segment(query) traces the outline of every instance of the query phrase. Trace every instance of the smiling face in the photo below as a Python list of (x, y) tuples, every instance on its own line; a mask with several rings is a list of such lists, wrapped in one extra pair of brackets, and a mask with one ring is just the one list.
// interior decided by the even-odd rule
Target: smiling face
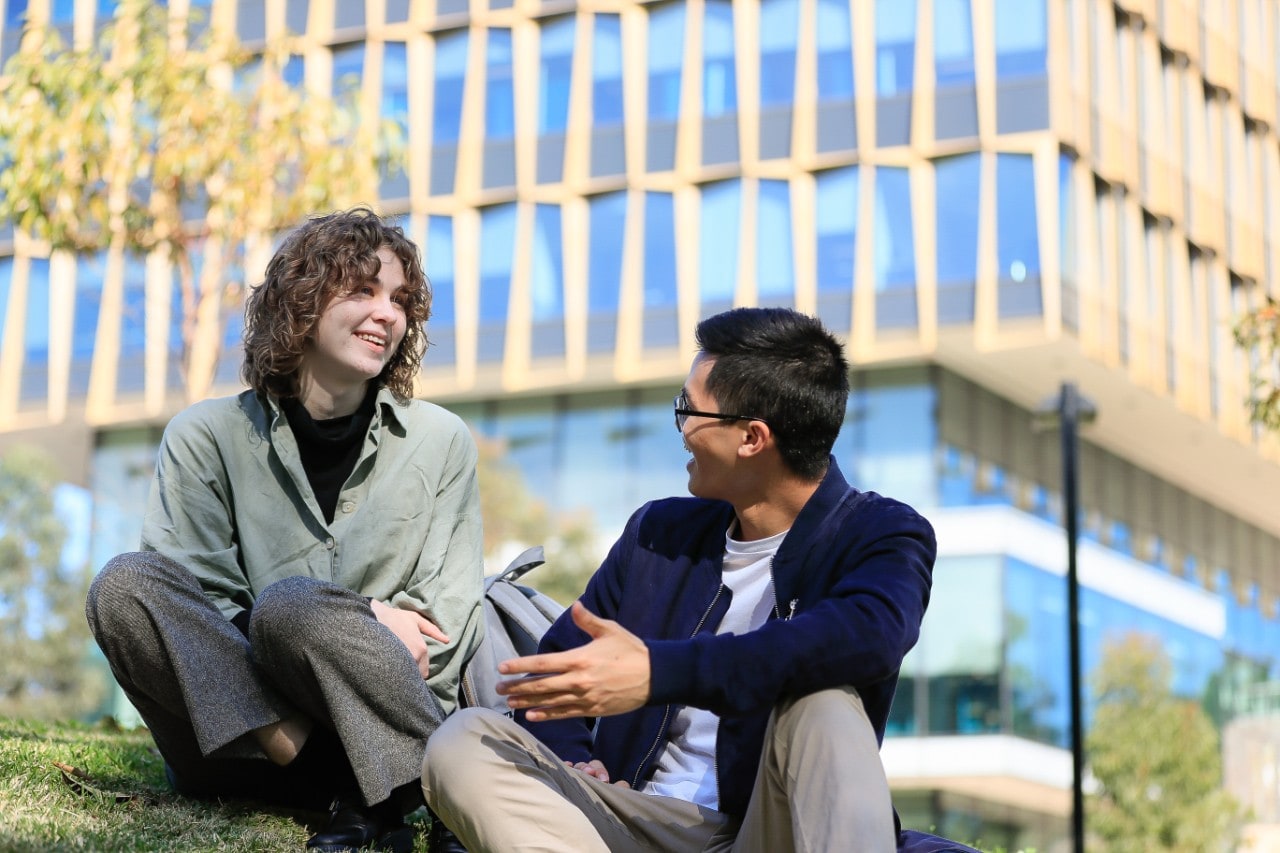
[[(385, 245), (376, 252), (381, 264), (377, 277), (357, 284), (348, 292), (334, 296), (322, 313), (308, 343), (302, 366), (304, 376), (302, 402), (316, 416), (335, 416), (346, 413), (344, 402), (353, 400), (357, 405), (363, 397), (368, 383), (379, 376), (404, 338), (406, 321), (402, 292), (405, 282), (403, 263)], [(321, 412), (317, 412), (313, 404), (318, 404)]]
[[(731, 480), (737, 458), (737, 450), (743, 439), (743, 425), (748, 422), (723, 420), (691, 415), (686, 419), (681, 431), (685, 447), (692, 457), (686, 465), (689, 492), (697, 497), (732, 501), (735, 491)], [(716, 400), (706, 389), (706, 380), (715, 362), (714, 358), (699, 352), (694, 359), (683, 389), (689, 409), (708, 412), (719, 412), (720, 408)]]

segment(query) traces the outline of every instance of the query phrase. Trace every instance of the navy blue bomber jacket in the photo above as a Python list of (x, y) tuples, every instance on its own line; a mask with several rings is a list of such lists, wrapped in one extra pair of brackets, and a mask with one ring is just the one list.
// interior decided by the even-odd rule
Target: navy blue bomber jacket
[[(576, 762), (599, 758), (615, 781), (625, 779), (637, 790), (648, 780), (679, 705), (708, 709), (721, 716), (715, 758), (721, 811), (741, 818), (751, 795), (769, 714), (781, 699), (851, 684), (858, 692), (881, 741), (903, 658), (915, 643), (928, 601), (936, 544), (931, 525), (906, 504), (850, 487), (833, 459), (822, 482), (798, 516), (773, 561), (774, 615), (762, 628), (745, 634), (716, 636), (715, 630), (728, 608), (731, 593), (720, 581), (726, 534), (735, 516), (729, 503), (693, 498), (673, 498), (648, 503), (635, 513), (581, 597), (588, 610), (619, 623), (646, 642), (650, 655), (651, 695), (646, 707), (598, 720), (578, 719), (523, 724), (563, 759)], [(566, 612), (542, 638), (541, 654), (583, 645), (588, 639)]]

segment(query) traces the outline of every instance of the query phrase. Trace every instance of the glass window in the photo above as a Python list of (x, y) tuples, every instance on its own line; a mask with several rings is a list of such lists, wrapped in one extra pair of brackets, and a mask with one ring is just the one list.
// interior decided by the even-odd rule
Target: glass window
[[(999, 556), (947, 557), (938, 560), (933, 575), (933, 590), (921, 630), (918, 661), (919, 673), (929, 679), (929, 732), (941, 734), (971, 734), (1000, 731), (1001, 721), (999, 689), (1003, 632), (1002, 617), (1001, 562)], [(959, 642), (954, 629), (964, 625), (963, 637)]]
[(622, 123), (624, 118), (622, 70), (621, 26), (619, 14), (600, 14), (595, 15), (593, 49), (593, 120), (596, 125), (614, 125)]
[(1005, 627), (1007, 642), (1005, 665), (1011, 703), (1010, 717), (1013, 733), (1040, 742), (1065, 746), (1068, 742), (1069, 717), (1067, 655), (1067, 623), (1064, 579), (1012, 558), (1005, 557), (1004, 595), (1006, 600)]
[(909, 93), (913, 86), (916, 8), (916, 0), (876, 0), (875, 14), (876, 68), (876, 91), (878, 96), (885, 97)]
[(535, 208), (534, 239), (531, 278), (532, 300), (532, 318), (535, 322), (545, 320), (562, 318), (564, 314), (564, 293), (561, 212), (560, 206), (552, 204), (537, 204)]
[(730, 0), (708, 0), (706, 5), (703, 40), (704, 61), (703, 70), (703, 113), (705, 117), (712, 118), (737, 112), (733, 9)]
[(12, 256), (0, 256), (0, 350), (3, 350), (3, 339), (13, 272), (14, 260)]
[(50, 317), (49, 260), (41, 258), (34, 258), (29, 261), (27, 300), (27, 318), (25, 326), (25, 351), (27, 364), (47, 364), (49, 355)]
[(123, 290), (123, 303), (120, 346), (120, 354), (122, 358), (139, 357), (145, 351), (146, 329), (145, 307), (146, 303), (146, 281), (145, 258), (131, 253), (125, 256)]
[(673, 195), (667, 192), (645, 192), (644, 284), (644, 303), (646, 308), (663, 307), (674, 307), (677, 303), (676, 245), (675, 241)]
[(794, 263), (792, 245), (790, 190), (789, 183), (784, 180), (760, 180), (759, 185), (757, 239), (757, 283), (758, 299), (761, 304), (792, 305), (794, 290)]
[(395, 123), (399, 128), (403, 139), (408, 137), (408, 93), (406, 45), (402, 42), (386, 42), (384, 48), (382, 74), (381, 117)]
[(453, 238), (453, 220), (451, 216), (428, 216), (427, 225), (426, 254), (424, 259), (425, 269), (432, 286), (431, 322), (436, 325), (453, 326), (456, 322), (455, 282)]
[(1038, 247), (1038, 230), (1033, 159), (1030, 155), (1001, 153), (996, 158), (997, 208), (997, 247), (1000, 278), (1020, 282), (1040, 275), (1040, 257)]
[(486, 78), (485, 133), (488, 138), (508, 138), (514, 135), (514, 96), (512, 70), (512, 36), (509, 28), (489, 28), (486, 52)]
[(479, 319), (482, 324), (488, 323), (505, 324), (509, 306), (509, 291), (515, 241), (516, 207), (515, 203), (509, 203), (481, 209), (480, 295)]
[(6, 30), (11, 27), (15, 28), (21, 26), (25, 17), (27, 9), (27, 0), (8, 0), (4, 19)]
[(850, 0), (819, 0), (817, 11), (817, 91), (820, 100), (842, 99), (851, 98), (854, 93), (854, 83), (850, 10), (849, 5)]
[(736, 179), (705, 184), (701, 190), (700, 253), (699, 270), (701, 300), (703, 304), (732, 304), (737, 283), (741, 200), (741, 181)]
[(649, 69), (648, 118), (655, 120), (676, 121), (679, 113), (681, 78), (684, 44), (685, 11), (687, 7), (682, 3), (671, 3), (651, 9), (649, 16), (648, 64)]
[(940, 285), (950, 282), (975, 282), (977, 277), (980, 166), (981, 156), (975, 153), (940, 159), (935, 164), (937, 202), (937, 278)]
[(934, 19), (934, 52), (936, 83), (939, 87), (974, 84), (973, 34), (969, 0), (935, 0)]
[(875, 198), (874, 247), (873, 264), (877, 291), (903, 287), (913, 287), (915, 282), (913, 229), (909, 174), (907, 168), (881, 167), (874, 171)]
[(335, 96), (349, 96), (358, 92), (363, 73), (365, 46), (364, 42), (360, 42), (332, 48), (332, 91)]
[(870, 489), (918, 507), (936, 507), (936, 392), (922, 369), (873, 374), (866, 382), (852, 390), (841, 446), (849, 449), (837, 454), (841, 465), (860, 488)]
[(305, 67), (303, 57), (296, 54), (290, 54), (285, 61), (280, 71), (282, 81), (291, 87), (296, 87), (301, 86), (304, 80)]
[[(97, 338), (97, 317), (102, 305), (102, 281), (106, 276), (106, 252), (96, 252), (92, 255), (82, 255), (76, 258), (76, 313), (72, 325), (72, 361), (91, 361), (93, 357), (93, 345)], [(177, 346), (182, 346), (182, 330), (179, 323)], [(86, 379), (88, 371), (86, 365)]]
[(816, 186), (817, 290), (822, 291), (836, 291), (853, 292), (859, 185), (858, 167), (851, 166), (816, 173)]
[[(119, 0), (97, 0), (96, 18), (100, 22), (105, 22), (113, 17), (119, 4)], [(159, 5), (165, 5), (162, 1)]]
[(50, 11), (50, 24), (55, 26), (61, 24), (70, 24), (74, 22), (74, 14), (75, 0), (53, 0)]
[(1046, 11), (1044, 0), (995, 0), (995, 41), (997, 78), (1004, 79), (1045, 74), (1047, 44)]
[(575, 20), (572, 15), (553, 19), (543, 24), (541, 30), (540, 88), (538, 130), (540, 134), (564, 132), (567, 125), (575, 28)]
[(798, 0), (762, 0), (760, 7), (760, 94), (762, 106), (789, 105), (794, 101), (796, 54), (796, 46), (798, 39), (799, 9)]
[(620, 191), (591, 197), (589, 201), (590, 230), (589, 259), (588, 306), (591, 313), (617, 313), (621, 280), (627, 197), (625, 192)]
[(459, 138), (463, 100), (468, 47), (468, 33), (465, 29), (454, 32), (436, 38), (436, 65), (433, 112), (433, 143), (446, 145), (456, 142)]
[[(599, 394), (574, 395), (567, 399), (562, 410), (557, 413), (555, 435), (557, 472), (553, 505), (560, 511), (589, 512), (596, 523), (611, 531), (621, 529), (629, 516), (640, 504), (632, 494), (631, 482), (639, 463), (631, 437), (634, 414), (624, 392), (613, 391)], [(611, 471), (611, 488), (600, 489), (600, 471)]]

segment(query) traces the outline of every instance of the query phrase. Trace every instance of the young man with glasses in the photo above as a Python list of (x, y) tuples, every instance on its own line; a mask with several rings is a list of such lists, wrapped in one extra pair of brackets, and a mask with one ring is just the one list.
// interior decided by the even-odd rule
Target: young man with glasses
[(929, 594), (936, 542), (930, 524), (904, 504), (849, 486), (830, 453), (845, 416), (849, 370), (840, 344), (814, 319), (786, 309), (738, 309), (706, 319), (697, 328), (699, 349), (675, 408), (675, 422), (687, 451), (690, 498), (656, 500), (637, 511), (578, 602), (548, 631), (537, 654), (500, 664), (515, 720), (486, 710), (465, 710), (447, 720), (429, 742), (422, 783), (428, 802), (471, 850), (685, 851), (894, 850), (899, 841), (887, 783), (878, 752), (903, 657), (916, 641)]

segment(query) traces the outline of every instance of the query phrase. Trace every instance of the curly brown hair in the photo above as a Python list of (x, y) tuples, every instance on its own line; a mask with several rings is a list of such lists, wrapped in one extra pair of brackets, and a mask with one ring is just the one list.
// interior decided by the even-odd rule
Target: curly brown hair
[(299, 397), (299, 371), (307, 342), (332, 299), (377, 276), (381, 265), (376, 253), (385, 245), (404, 265), (405, 284), (399, 294), (405, 309), (406, 329), (402, 342), (376, 381), (403, 402), (410, 398), (426, 345), (425, 324), (429, 316), (432, 295), (415, 245), (398, 226), (391, 224), (364, 206), (311, 218), (288, 235), (267, 265), (265, 281), (250, 292), (245, 306), (243, 379), (253, 390), (283, 398)]

